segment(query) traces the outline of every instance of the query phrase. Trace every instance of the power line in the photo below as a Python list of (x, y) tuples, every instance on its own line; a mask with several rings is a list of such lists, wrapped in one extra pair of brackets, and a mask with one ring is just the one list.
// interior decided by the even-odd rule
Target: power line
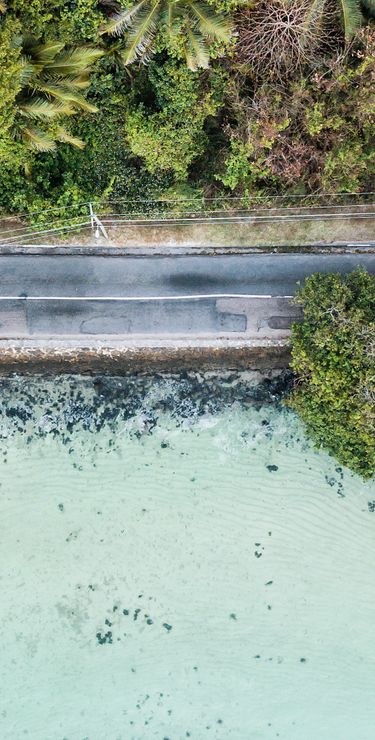
[[(263, 208), (255, 210), (247, 209), (237, 209), (231, 214), (219, 216), (215, 218), (211, 218), (211, 214), (219, 213), (216, 211), (182, 211), (172, 214), (172, 217), (168, 216), (163, 216), (164, 211), (158, 211), (149, 217), (145, 216), (141, 211), (133, 213), (129, 212), (123, 213), (119, 213), (113, 212), (104, 214), (103, 222), (110, 223), (110, 217), (114, 217), (118, 219), (125, 216), (127, 221), (134, 222), (136, 217), (140, 217), (139, 221), (151, 223), (156, 220), (173, 223), (179, 220), (188, 220), (197, 223), (205, 218), (210, 218), (211, 221), (233, 219), (243, 219), (250, 218), (254, 219), (271, 218), (281, 219), (288, 218), (307, 218), (311, 219), (322, 215), (325, 219), (327, 214), (295, 214), (262, 216), (250, 215), (262, 212), (281, 211), (296, 210), (292, 208), (274, 208)], [(7, 234), (12, 234), (8, 239), (13, 239), (16, 232), (22, 232), (20, 236), (28, 236), (29, 231), (32, 227), (27, 225), (8, 230), (0, 231), (0, 242), (7, 238)], [(67, 228), (75, 224), (60, 222), (59, 218), (54, 220), (43, 224), (43, 227), (51, 227), (55, 224), (59, 224), (58, 229)], [(368, 214), (355, 214), (342, 212), (335, 214), (340, 218), (351, 217), (355, 216), (358, 218), (375, 215), (371, 212)], [(336, 210), (347, 206), (319, 206), (320, 210), (327, 210), (329, 207)], [(369, 207), (373, 208), (375, 203), (365, 205), (361, 204), (355, 207)], [(297, 210), (309, 210), (309, 207), (301, 207)], [(38, 233), (42, 231), (39, 228)]]
[(259, 222), (263, 223), (268, 222), (304, 221), (309, 220), (313, 221), (320, 220), (338, 220), (342, 219), (346, 220), (353, 217), (361, 220), (375, 218), (375, 211), (370, 213), (326, 214), (294, 214), (267, 216), (236, 216), (200, 218), (177, 218), (173, 219), (167, 218), (162, 218), (155, 220), (150, 219), (136, 220), (127, 219), (123, 220), (115, 219), (112, 220), (103, 218), (103, 223), (114, 226), (126, 223), (129, 227), (134, 226), (150, 226), (155, 227), (173, 224), (177, 225), (194, 224), (208, 224), (249, 222), (254, 223)]
[[(114, 229), (124, 225), (130, 228), (140, 226), (163, 227), (171, 225), (181, 225), (200, 224), (211, 225), (241, 223), (278, 223), (296, 221), (320, 221), (356, 219), (372, 219), (375, 215), (375, 211), (342, 211), (343, 206), (318, 206), (319, 211), (325, 212), (312, 213), (308, 207), (292, 208), (285, 207), (263, 208), (254, 210), (248, 209), (235, 209), (231, 211), (181, 211), (166, 215), (164, 211), (158, 211), (151, 216), (144, 216), (142, 212), (117, 214), (105, 214), (99, 223), (111, 225)], [(20, 240), (33, 240), (48, 234), (61, 234), (90, 227), (93, 229), (93, 220), (71, 223), (71, 219), (62, 222), (56, 219), (43, 224), (44, 228), (38, 229), (30, 233), (31, 227), (26, 225), (0, 232), (0, 244), (14, 243)], [(375, 203), (365, 205), (373, 210)], [(352, 204), (356, 208), (364, 208), (363, 204), (358, 205)], [(292, 213), (293, 210), (304, 211), (304, 213)]]
[(89, 207), (89, 202), (82, 202), (82, 203), (60, 206), (53, 207), (30, 212), (16, 213), (10, 216), (4, 217), (0, 216), (0, 221), (17, 220), (15, 219), (29, 218), (35, 215), (38, 215), (42, 213), (47, 213), (47, 212), (63, 210), (77, 208), (85, 206)]
[(375, 191), (365, 191), (367, 192), (355, 193), (346, 192), (340, 193), (319, 193), (307, 195), (306, 194), (265, 196), (224, 196), (200, 197), (169, 199), (164, 198), (142, 199), (132, 199), (104, 200), (92, 201), (93, 204), (110, 203), (171, 203), (188, 202), (211, 201), (230, 201), (239, 200), (243, 201), (262, 200), (296, 199), (302, 199), (330, 197), (335, 198), (349, 196), (355, 198), (370, 195), (375, 195)]
[[(252, 213), (256, 214), (262, 212), (270, 213), (271, 211), (312, 210), (310, 206), (297, 206), (295, 207), (280, 207), (252, 209), (241, 209), (237, 208), (230, 211), (231, 214), (240, 216), (242, 213), (245, 217)], [(155, 216), (166, 213), (160, 210), (153, 213), (144, 215), (143, 211), (134, 212), (128, 211), (123, 213), (111, 212), (102, 214), (102, 219), (107, 219), (112, 216), (117, 217), (127, 216), (131, 220), (138, 216), (143, 217), (141, 220), (155, 220)], [(196, 216), (205, 217), (205, 215), (216, 214), (221, 212), (217, 210), (204, 210), (200, 211), (180, 211), (172, 212), (172, 218), (183, 217), (187, 218)], [(316, 206), (321, 210), (334, 209), (349, 208), (350, 206), (335, 205), (331, 206)], [(375, 203), (370, 203), (366, 204), (355, 204), (356, 208), (371, 208), (375, 207)], [(223, 210), (222, 212), (224, 219), (229, 212)], [(321, 215), (319, 214), (310, 214), (313, 215)], [(344, 211), (341, 215), (345, 215)], [(221, 219), (221, 216), (216, 217)]]
[[(30, 230), (33, 227), (29, 225), (25, 225), (20, 227), (15, 228), (11, 228), (0, 232), (0, 237), (7, 234), (13, 234), (16, 232), (23, 232), (26, 236)], [(44, 227), (51, 226), (54, 224), (60, 224), (63, 228), (65, 222), (68, 226), (68, 221), (63, 222), (59, 219), (55, 219), (54, 221), (47, 222), (40, 225)], [(73, 218), (80, 218), (77, 216)], [(70, 225), (71, 220), (69, 220)]]
[[(329, 197), (334, 199), (343, 198), (349, 196), (353, 199), (371, 195), (375, 195), (375, 191), (366, 191), (358, 193), (347, 192), (337, 193), (326, 192), (309, 194), (268, 195), (260, 196), (255, 195), (245, 196), (237, 196), (225, 195), (227, 196), (193, 197), (190, 198), (184, 197), (172, 199), (164, 198), (103, 200), (101, 199), (91, 201), (93, 205), (101, 206), (107, 203), (149, 203), (173, 203), (186, 202), (190, 203), (199, 202), (244, 201), (248, 202), (255, 201), (274, 201), (290, 199), (295, 199), (300, 200), (304, 199), (308, 200), (312, 198), (325, 198)], [(71, 210), (86, 207), (89, 211), (90, 201), (84, 201), (76, 204), (70, 204), (32, 211), (28, 212), (18, 213), (8, 216), (0, 217), (0, 221), (8, 221), (20, 219), (29, 219), (34, 216), (55, 211)]]
[(73, 225), (69, 225), (33, 232), (30, 234), (20, 234), (13, 237), (9, 237), (8, 239), (1, 239), (0, 244), (4, 245), (9, 244), (10, 241), (14, 242), (15, 241), (27, 237), (28, 240), (32, 239), (37, 238), (42, 235), (47, 234), (60, 233), (68, 231), (73, 231), (79, 229), (83, 227), (89, 227), (91, 226), (90, 222), (85, 222)]

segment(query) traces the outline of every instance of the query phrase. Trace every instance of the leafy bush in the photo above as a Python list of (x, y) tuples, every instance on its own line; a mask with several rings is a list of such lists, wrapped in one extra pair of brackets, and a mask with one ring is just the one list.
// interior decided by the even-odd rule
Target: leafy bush
[(7, 2), (8, 14), (19, 18), (22, 22), (23, 27), (35, 36), (40, 37), (63, 40), (65, 43), (74, 45), (86, 40), (92, 41), (98, 37), (98, 29), (104, 17), (98, 0), (13, 0)]
[(369, 29), (364, 29), (351, 49), (349, 57), (338, 59), (328, 57), (321, 60), (319, 69), (310, 77), (302, 75), (289, 79), (283, 87), (276, 88), (266, 79), (249, 92), (249, 78), (236, 76), (230, 79), (226, 104), (229, 120), (227, 131), (229, 142), (225, 163), (216, 176), (227, 187), (246, 195), (250, 192), (262, 192), (265, 188), (275, 193), (300, 186), (306, 192), (357, 192), (362, 189), (371, 191), (375, 169), (375, 156), (373, 140), (375, 65), (375, 32)]
[(205, 120), (216, 113), (221, 103), (220, 93), (223, 86), (223, 75), (209, 77), (205, 74), (192, 72), (184, 66), (173, 60), (168, 60), (163, 65), (151, 64), (148, 77), (152, 87), (156, 112), (149, 111), (143, 102), (128, 113), (125, 125), (125, 129), (128, 145), (133, 154), (145, 160), (146, 167), (150, 173), (160, 170), (173, 172), (178, 180), (182, 181), (187, 178), (190, 164), (203, 153), (207, 144), (207, 136), (204, 130)]
[(22, 63), (20, 49), (14, 45), (14, 35), (19, 32), (20, 28), (18, 23), (9, 19), (5, 19), (2, 23), (0, 29), (0, 162), (4, 161), (8, 156), (11, 143), (9, 139), (9, 131), (14, 121), (16, 111), (15, 106), (16, 97), (21, 87), (20, 78), (20, 74), (22, 67)]
[(303, 323), (294, 325), (292, 331), (292, 367), (298, 376), (296, 386), (288, 404), (299, 413), (316, 445), (324, 447), (342, 463), (365, 478), (369, 478), (375, 474), (375, 278), (361, 268), (345, 276), (334, 274), (316, 274), (308, 278), (304, 287), (300, 289), (296, 302), (302, 305), (304, 313)]
[(99, 29), (103, 19), (103, 15), (98, 8), (98, 0), (71, 0), (60, 4), (59, 34), (65, 40), (73, 44), (78, 44), (84, 41), (97, 42)]

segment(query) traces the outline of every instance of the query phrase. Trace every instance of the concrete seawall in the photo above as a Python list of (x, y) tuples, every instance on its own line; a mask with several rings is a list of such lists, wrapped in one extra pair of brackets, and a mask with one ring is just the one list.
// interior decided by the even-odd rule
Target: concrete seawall
[(126, 345), (120, 340), (103, 340), (79, 342), (65, 339), (49, 340), (26, 339), (21, 341), (9, 340), (0, 340), (0, 375), (5, 376), (16, 373), (25, 374), (86, 374), (97, 373), (111, 375), (123, 375), (130, 372), (178, 372), (184, 370), (210, 371), (215, 370), (254, 370), (262, 373), (269, 370), (282, 371), (290, 365), (290, 340), (225, 340), (221, 339), (201, 341), (186, 340), (142, 341), (127, 340)]

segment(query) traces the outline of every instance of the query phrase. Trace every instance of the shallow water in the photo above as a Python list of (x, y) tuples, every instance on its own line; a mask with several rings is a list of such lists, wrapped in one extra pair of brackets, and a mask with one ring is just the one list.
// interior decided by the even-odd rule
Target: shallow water
[(69, 740), (230, 739), (237, 740), (374, 740), (375, 638), (374, 571), (375, 482), (364, 482), (309, 445), (295, 416), (276, 403), (261, 403), (273, 397), (273, 386), (264, 394), (248, 388), (246, 375), (222, 378), (89, 379), (31, 380), (1, 380), (0, 583), (1, 588), (0, 735), (1, 739)]

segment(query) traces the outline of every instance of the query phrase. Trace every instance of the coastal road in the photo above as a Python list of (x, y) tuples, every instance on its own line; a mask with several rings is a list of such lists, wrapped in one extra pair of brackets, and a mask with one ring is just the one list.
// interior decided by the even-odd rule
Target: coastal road
[(145, 256), (144, 257), (40, 254), (0, 254), (0, 338), (60, 337), (199, 336), (205, 337), (282, 338), (288, 335), (291, 322), (299, 317), (299, 309), (291, 305), (290, 298), (295, 292), (297, 282), (314, 272), (348, 272), (360, 264), (375, 275), (375, 254), (268, 254)]

